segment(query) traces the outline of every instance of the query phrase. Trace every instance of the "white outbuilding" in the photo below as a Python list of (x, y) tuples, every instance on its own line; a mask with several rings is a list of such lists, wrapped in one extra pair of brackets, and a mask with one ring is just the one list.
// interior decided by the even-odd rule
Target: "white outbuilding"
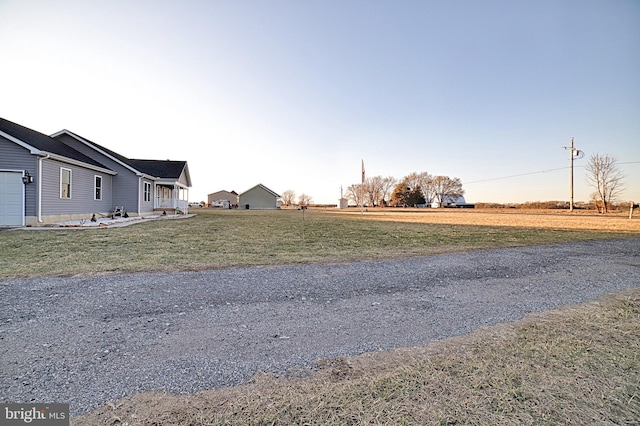
[(466, 202), (464, 196), (445, 196), (442, 205), (435, 199), (431, 204), (431, 208), (448, 207), (472, 208), (475, 206)]

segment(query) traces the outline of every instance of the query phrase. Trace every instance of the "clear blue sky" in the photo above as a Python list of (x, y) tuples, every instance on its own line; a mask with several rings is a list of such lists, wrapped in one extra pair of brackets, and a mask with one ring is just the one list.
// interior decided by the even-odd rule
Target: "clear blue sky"
[[(0, 116), (47, 134), (66, 128), (132, 158), (188, 160), (194, 187), (190, 191), (191, 201), (206, 200), (206, 194), (223, 189), (241, 192), (260, 182), (279, 193), (289, 189), (310, 194), (317, 203), (336, 203), (342, 187), (359, 182), (362, 158), (368, 175), (401, 177), (415, 171), (461, 178), (468, 201), (516, 202), (569, 199), (569, 153), (562, 149), (574, 136), (576, 146), (588, 155), (598, 152), (617, 156), (627, 177), (623, 199), (640, 199), (640, 0), (514, 1), (356, 1), (352, 0), (72, 1), (0, 0)], [(591, 191), (585, 180), (586, 158), (575, 162), (575, 200), (587, 200)]]

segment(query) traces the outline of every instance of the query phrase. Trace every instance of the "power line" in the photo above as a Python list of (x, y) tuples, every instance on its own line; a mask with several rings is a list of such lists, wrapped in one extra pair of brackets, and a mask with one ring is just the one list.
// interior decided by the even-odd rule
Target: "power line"
[(511, 178), (524, 176), (536, 174), (545, 173), (555, 171), (568, 169), (570, 167), (561, 167), (559, 168), (549, 169), (545, 170), (525, 173), (513, 175), (499, 177), (491, 178), (480, 180), (469, 182), (464, 182), (465, 186), (466, 185), (491, 181), (507, 179)]
[[(468, 182), (464, 182), (464, 185), (466, 185), (485, 182), (499, 180), (508, 179), (518, 177), (531, 175), (551, 172), (561, 170), (565, 170), (570, 168), (570, 166), (562, 167), (544, 170), (525, 173), (513, 175), (498, 177), (479, 180)], [(622, 165), (627, 164), (636, 164), (640, 163), (640, 161), (631, 161), (627, 162), (620, 162), (616, 164)], [(582, 168), (588, 167), (585, 165), (581, 165), (573, 167)]]

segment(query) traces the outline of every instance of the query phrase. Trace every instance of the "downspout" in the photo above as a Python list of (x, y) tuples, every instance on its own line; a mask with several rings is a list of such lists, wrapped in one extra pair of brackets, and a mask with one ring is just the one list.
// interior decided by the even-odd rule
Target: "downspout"
[(42, 214), (42, 176), (43, 160), (48, 159), (50, 154), (46, 154), (46, 156), (39, 156), (38, 163), (38, 170), (37, 175), (38, 173), (37, 194), (37, 219), (38, 223), (43, 223)]
[(139, 216), (141, 216), (141, 206), (140, 195), (141, 191), (144, 195), (144, 191), (142, 187), (142, 178), (143, 177), (139, 176), (139, 181), (137, 197), (137, 205), (138, 203), (137, 214)]

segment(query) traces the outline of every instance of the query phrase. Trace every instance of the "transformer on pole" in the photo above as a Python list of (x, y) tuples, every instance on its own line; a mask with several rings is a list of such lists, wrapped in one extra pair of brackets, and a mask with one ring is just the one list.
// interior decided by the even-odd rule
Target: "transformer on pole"
[(570, 149), (570, 211), (573, 211), (574, 205), (574, 182), (573, 163), (574, 159), (579, 159), (584, 157), (584, 152), (579, 150), (574, 147), (574, 139), (572, 136), (571, 141), (571, 146), (569, 147), (565, 146), (563, 147), (565, 150)]

